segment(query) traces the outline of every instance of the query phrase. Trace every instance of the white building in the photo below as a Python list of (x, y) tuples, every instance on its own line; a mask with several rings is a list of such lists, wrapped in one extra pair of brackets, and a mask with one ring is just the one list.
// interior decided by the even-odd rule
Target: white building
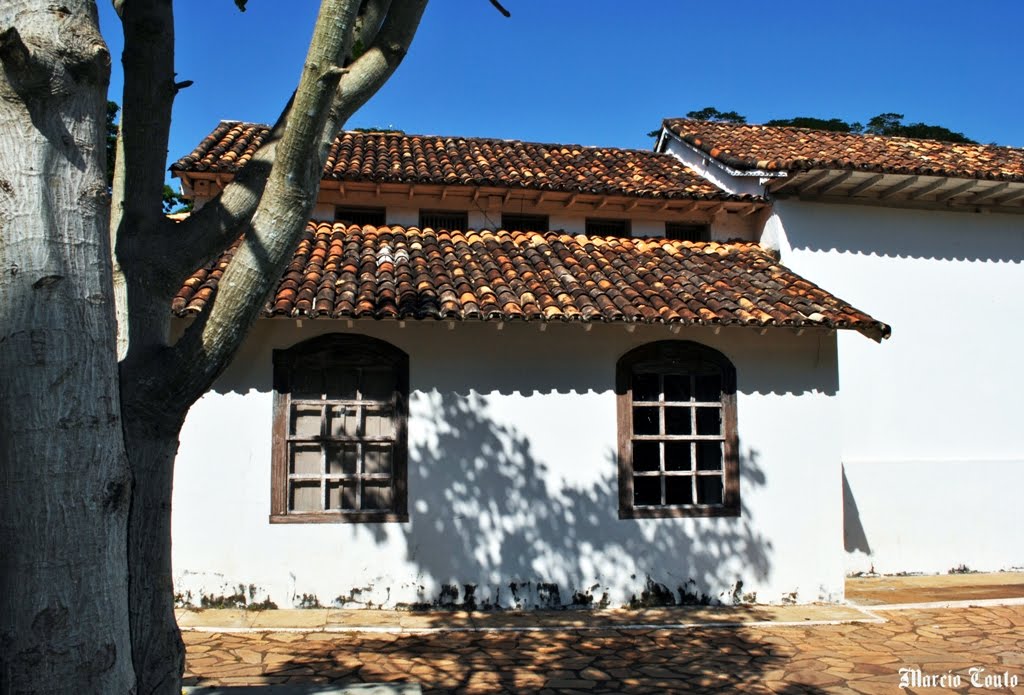
[[(240, 593), (282, 605), (460, 605), (529, 607), (720, 600), (800, 601), (841, 600), (845, 572), (1000, 568), (1022, 563), (1022, 547), (1009, 536), (1011, 510), (990, 494), (1020, 481), (1021, 435), (1010, 429), (1016, 375), (1000, 370), (1005, 397), (990, 377), (1015, 334), (1006, 306), (1023, 251), (1015, 182), (973, 179), (975, 201), (992, 215), (831, 203), (839, 192), (852, 201), (883, 188), (886, 204), (926, 183), (923, 174), (764, 168), (709, 156), (683, 122), (669, 121), (658, 144), (663, 153), (496, 140), (346, 133), (333, 147), (315, 217), (266, 311), (230, 368), (192, 410), (183, 430), (175, 480), (174, 559), (178, 592), (196, 604)], [(199, 204), (216, 194), (258, 147), (265, 128), (225, 122), (174, 170)], [(229, 254), (187, 282), (173, 307), (183, 322), (204, 308)], [(980, 220), (979, 241), (963, 243), (963, 219)], [(942, 201), (960, 203), (967, 180), (930, 189), (961, 192)], [(975, 299), (979, 286), (994, 288), (991, 306)], [(871, 316), (815, 286), (818, 281)], [(968, 330), (975, 319), (987, 318), (985, 332)], [(977, 543), (980, 533), (1006, 541)]]
[(990, 571), (1024, 566), (1021, 514), (1005, 495), (1024, 486), (1023, 371), (1017, 365), (1022, 339), (1020, 299), (1024, 284), (1024, 149), (668, 119), (655, 149), (671, 153), (729, 191), (765, 195), (773, 207), (760, 232), (761, 244), (779, 251), (783, 263), (894, 326), (883, 350), (844, 334), (838, 338), (846, 571), (943, 573), (955, 569)]

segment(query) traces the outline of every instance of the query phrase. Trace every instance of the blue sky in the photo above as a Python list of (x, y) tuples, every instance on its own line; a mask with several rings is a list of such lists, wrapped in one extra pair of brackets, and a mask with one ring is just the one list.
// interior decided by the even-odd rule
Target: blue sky
[[(883, 111), (904, 112), (907, 122), (924, 121), (957, 130), (979, 141), (1024, 147), (1024, 52), (1021, 48), (1024, 2), (977, 0), (973, 3), (913, 0), (878, 2), (691, 2), (687, 0), (503, 0), (513, 16), (506, 20), (485, 0), (431, 0), (411, 50), (395, 77), (348, 123), (349, 127), (395, 127), (411, 133), (499, 137), (563, 143), (649, 148), (653, 142), (644, 134), (659, 127), (661, 119), (710, 105), (744, 114), (751, 123), (803, 114), (863, 121)], [(195, 80), (176, 100), (169, 161), (187, 153), (223, 118), (271, 123), (296, 84), (318, 5), (314, 0), (249, 0), (247, 12), (239, 13), (232, 0), (179, 0), (175, 7), (178, 78)], [(115, 59), (110, 98), (120, 103), (120, 27), (107, 2), (100, 0), (101, 26)]]

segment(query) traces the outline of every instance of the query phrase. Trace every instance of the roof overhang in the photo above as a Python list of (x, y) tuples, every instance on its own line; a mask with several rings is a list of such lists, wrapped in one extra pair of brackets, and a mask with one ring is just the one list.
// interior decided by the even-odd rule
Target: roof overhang
[(949, 211), (1024, 213), (1024, 182), (975, 179), (844, 169), (809, 169), (790, 172), (789, 178), (766, 181), (766, 192), (773, 198), (796, 198), (802, 200), (890, 206)]
[(789, 175), (787, 171), (760, 169), (738, 169), (727, 165), (679, 136), (663, 125), (656, 146), (656, 151), (663, 152), (665, 140), (670, 139), (691, 150), (696, 154), (704, 159), (706, 164), (711, 164), (730, 176), (739, 177), (756, 177), (769, 179), (776, 178), (785, 178)]

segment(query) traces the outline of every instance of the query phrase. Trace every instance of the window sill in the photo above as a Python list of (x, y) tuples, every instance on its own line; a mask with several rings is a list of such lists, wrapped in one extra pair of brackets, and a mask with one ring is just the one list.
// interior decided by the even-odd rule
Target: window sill
[(739, 517), (741, 514), (738, 506), (691, 506), (685, 507), (637, 508), (619, 508), (619, 519), (662, 518), (707, 517)]
[(380, 512), (340, 513), (320, 512), (322, 513), (296, 513), (283, 515), (271, 514), (269, 518), (270, 523), (275, 524), (331, 523), (404, 523), (410, 521), (407, 513)]

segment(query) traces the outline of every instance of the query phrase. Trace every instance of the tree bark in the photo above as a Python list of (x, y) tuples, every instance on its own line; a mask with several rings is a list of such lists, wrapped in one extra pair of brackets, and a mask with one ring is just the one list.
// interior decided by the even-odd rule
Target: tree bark
[(0, 693), (129, 693), (135, 690), (128, 628), (126, 538), (130, 483), (121, 429), (109, 245), (104, 133), (109, 56), (98, 32), (94, 4), (85, 0), (66, 0), (60, 4), (26, 0), (4, 0), (0, 10), (0, 378)]
[(125, 422), (125, 440), (135, 481), (128, 524), (130, 541), (128, 546), (130, 623), (133, 661), (139, 694), (181, 695), (181, 678), (185, 664), (185, 653), (174, 612), (171, 534), (171, 504), (174, 464), (182, 420), (155, 411), (152, 404), (123, 403)]

